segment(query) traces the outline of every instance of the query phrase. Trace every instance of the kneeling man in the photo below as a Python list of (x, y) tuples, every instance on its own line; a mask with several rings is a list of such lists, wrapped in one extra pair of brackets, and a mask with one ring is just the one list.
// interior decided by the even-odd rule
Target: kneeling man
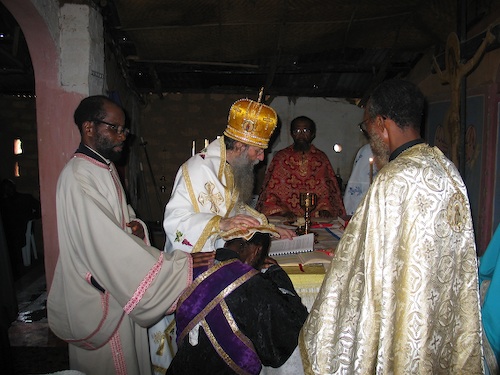
[(299, 332), (308, 314), (286, 273), (268, 255), (270, 243), (270, 234), (252, 231), (244, 237), (239, 237), (228, 240), (223, 248), (217, 250), (215, 265), (204, 269), (180, 298), (176, 314), (178, 351), (166, 374), (232, 374), (236, 373), (259, 374), (263, 365), (275, 367), (281, 366), (290, 356), (297, 345)]

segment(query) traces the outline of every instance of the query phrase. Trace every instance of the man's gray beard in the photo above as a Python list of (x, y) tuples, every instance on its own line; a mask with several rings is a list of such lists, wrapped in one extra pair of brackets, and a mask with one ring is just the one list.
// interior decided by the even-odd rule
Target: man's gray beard
[(238, 201), (244, 203), (249, 204), (252, 198), (255, 178), (254, 169), (255, 163), (251, 162), (248, 158), (247, 153), (242, 154), (231, 166), (233, 170), (234, 180), (236, 189), (239, 193)]
[(389, 146), (385, 144), (381, 137), (378, 134), (374, 133), (370, 135), (370, 144), (374, 157), (374, 161), (376, 165), (378, 170), (379, 170), (389, 162), (390, 152)]

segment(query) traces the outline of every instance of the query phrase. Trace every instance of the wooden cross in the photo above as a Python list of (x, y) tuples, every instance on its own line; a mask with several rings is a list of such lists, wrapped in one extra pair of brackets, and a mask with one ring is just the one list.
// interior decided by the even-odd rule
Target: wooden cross
[(460, 140), (460, 91), (462, 79), (474, 68), (488, 45), (495, 40), (495, 36), (491, 33), (491, 25), (487, 31), (485, 38), (471, 59), (464, 63), (461, 62), (460, 53), (460, 42), (456, 33), (450, 33), (447, 39), (445, 61), (446, 71), (442, 72), (434, 56), (433, 64), (436, 71), (444, 83), (449, 83), (451, 91), (450, 106), (443, 124), (448, 143), (450, 158), (455, 165), (459, 168), (459, 157), (458, 153)]

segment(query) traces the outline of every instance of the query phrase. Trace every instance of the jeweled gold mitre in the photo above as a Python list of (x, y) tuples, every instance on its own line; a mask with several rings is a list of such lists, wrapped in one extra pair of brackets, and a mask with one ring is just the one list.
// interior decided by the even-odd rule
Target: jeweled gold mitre
[(268, 147), (269, 140), (277, 125), (277, 113), (270, 107), (261, 103), (248, 99), (240, 99), (233, 104), (230, 109), (228, 119), (228, 124), (224, 132), (224, 135), (249, 145), (265, 149)]

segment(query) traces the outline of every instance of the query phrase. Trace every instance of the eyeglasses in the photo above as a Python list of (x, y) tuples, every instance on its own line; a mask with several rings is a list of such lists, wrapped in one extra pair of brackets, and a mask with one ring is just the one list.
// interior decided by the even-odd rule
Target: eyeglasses
[[(367, 130), (367, 124), (373, 120), (375, 119), (367, 119), (362, 121), (358, 124), (358, 125), (360, 129), (367, 138), (370, 139), (370, 136)], [(387, 121), (387, 117), (382, 115), (376, 115), (381, 117), (383, 121)]]
[(125, 134), (123, 135), (128, 136), (130, 133), (130, 129), (125, 127), (113, 124), (102, 120), (96, 119), (92, 119), (91, 121), (96, 123), (100, 123), (104, 124), (110, 129), (117, 134), (120, 135)]
[(305, 128), (301, 129), (295, 129), (291, 132), (294, 134), (298, 134), (302, 133), (307, 134), (311, 133), (311, 129)]
[(360, 131), (364, 133), (367, 137), (368, 135), (367, 126), (367, 122), (371, 120), (363, 120), (358, 124)]
[(252, 146), (248, 146), (251, 147), (252, 147), (252, 148), (255, 152), (256, 156), (260, 156), (260, 155), (264, 154), (265, 150), (261, 148)]

